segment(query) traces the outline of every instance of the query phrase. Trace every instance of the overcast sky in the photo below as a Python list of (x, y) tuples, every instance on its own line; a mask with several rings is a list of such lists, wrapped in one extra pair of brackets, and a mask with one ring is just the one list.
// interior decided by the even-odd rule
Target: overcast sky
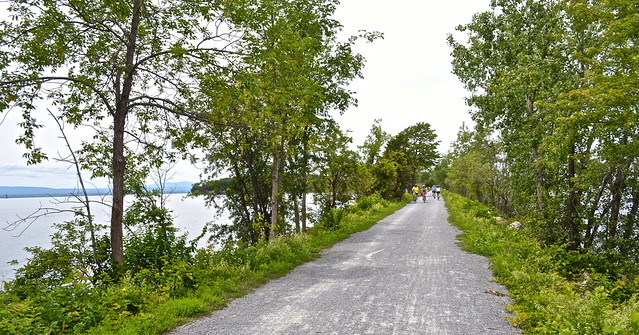
[[(356, 146), (363, 142), (375, 119), (382, 119), (382, 128), (393, 136), (405, 128), (420, 122), (430, 123), (441, 141), (440, 152), (446, 152), (463, 122), (469, 123), (470, 119), (464, 99), (468, 94), (451, 71), (450, 49), (446, 41), (447, 34), (452, 33), (457, 25), (470, 22), (473, 14), (489, 9), (489, 0), (452, 0), (444, 1), (422, 0), (342, 0), (335, 17), (344, 25), (345, 34), (354, 34), (360, 29), (384, 32), (385, 39), (368, 44), (363, 43), (356, 49), (367, 59), (363, 80), (356, 80), (349, 88), (357, 92), (358, 107), (351, 107), (344, 115), (334, 115), (344, 130), (349, 130)], [(67, 165), (50, 161), (39, 166), (28, 166), (22, 157), (23, 149), (13, 142), (19, 133), (17, 125), (19, 114), (14, 111), (9, 114), (0, 114), (0, 186), (76, 187), (76, 178)], [(47, 150), (50, 156), (56, 156), (56, 149), (65, 152), (57, 128), (40, 130), (37, 144)], [(197, 181), (200, 170), (182, 163), (175, 171), (174, 181)], [(100, 179), (94, 183), (99, 187), (107, 187), (106, 181)]]

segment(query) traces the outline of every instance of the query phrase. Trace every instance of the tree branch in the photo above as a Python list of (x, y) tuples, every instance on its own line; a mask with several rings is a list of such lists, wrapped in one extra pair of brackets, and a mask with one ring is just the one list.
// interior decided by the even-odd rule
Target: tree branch
[(114, 109), (110, 106), (108, 98), (99, 90), (91, 84), (83, 80), (77, 78), (60, 76), (58, 77), (54, 76), (50, 77), (44, 76), (45, 77), (40, 77), (25, 79), (21, 79), (5, 81), (0, 81), (0, 87), (18, 86), (18, 84), (22, 84), (22, 86), (26, 86), (33, 85), (37, 83), (43, 83), (53, 81), (68, 81), (78, 83), (90, 89), (100, 98), (111, 115), (115, 113)]

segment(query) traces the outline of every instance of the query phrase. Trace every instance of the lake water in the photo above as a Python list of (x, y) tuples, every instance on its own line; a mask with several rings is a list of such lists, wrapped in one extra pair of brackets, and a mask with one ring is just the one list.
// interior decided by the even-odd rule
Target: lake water
[[(49, 198), (10, 198), (8, 199), (0, 199), (0, 227), (4, 228), (0, 230), (0, 282), (12, 279), (14, 270), (25, 263), (26, 259), (30, 254), (23, 249), (27, 247), (50, 247), (50, 235), (54, 233), (53, 223), (69, 220), (73, 218), (73, 214), (69, 212), (51, 214), (39, 218), (31, 223), (25, 222), (11, 230), (11, 223), (28, 216), (40, 208), (55, 208), (68, 209), (74, 207), (70, 204), (64, 204), (56, 203), (55, 199)], [(173, 194), (168, 197), (166, 206), (173, 211), (174, 219), (174, 225), (179, 229), (180, 233), (188, 233), (189, 240), (199, 236), (207, 222), (213, 221), (224, 224), (228, 222), (228, 215), (223, 214), (220, 218), (216, 218), (215, 209), (206, 207), (204, 197), (185, 197), (185, 194)], [(104, 205), (93, 205), (92, 210), (96, 223), (109, 225), (110, 208)], [(200, 247), (206, 246), (206, 237), (200, 241)], [(11, 260), (17, 260), (20, 265), (8, 265)], [(100, 197), (89, 197), (93, 201), (99, 201)], [(124, 202), (130, 202), (133, 198), (127, 197)], [(111, 203), (108, 197), (105, 202)]]

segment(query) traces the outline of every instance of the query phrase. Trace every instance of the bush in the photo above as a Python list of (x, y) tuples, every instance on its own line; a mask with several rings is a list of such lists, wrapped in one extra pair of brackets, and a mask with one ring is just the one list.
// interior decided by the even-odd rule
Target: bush
[(409, 193), (403, 193), (402, 198), (402, 202), (408, 203), (413, 201), (413, 196)]
[(377, 194), (373, 194), (373, 195), (361, 197), (362, 198), (357, 199), (355, 207), (360, 210), (366, 211), (366, 210), (370, 209), (374, 205), (382, 201), (382, 198)]
[(463, 247), (467, 250), (489, 257), (492, 262), (492, 269), (499, 281), (507, 287), (511, 295), (513, 306), (508, 307), (516, 316), (514, 323), (526, 334), (637, 334), (639, 327), (639, 304), (637, 300), (637, 279), (624, 281), (611, 275), (616, 272), (611, 269), (612, 265), (603, 259), (596, 256), (568, 251), (562, 246), (557, 245), (545, 247), (525, 230), (512, 230), (504, 225), (496, 224), (494, 219), (485, 217), (492, 211), (477, 202), (447, 192), (446, 199), (450, 214), (450, 220), (464, 232), (460, 237)]
[[(94, 284), (81, 272), (65, 265), (64, 271), (49, 272), (54, 275), (54, 282), (37, 279), (43, 272), (34, 267), (27, 285), (16, 291), (10, 284), (8, 290), (0, 292), (0, 334), (74, 334), (79, 333), (102, 334), (160, 334), (186, 321), (187, 317), (195, 316), (225, 305), (230, 298), (238, 297), (269, 279), (283, 275), (299, 264), (318, 257), (320, 251), (358, 231), (363, 231), (404, 204), (392, 204), (375, 196), (362, 200), (362, 209), (356, 205), (344, 210), (331, 210), (325, 222), (312, 228), (312, 233), (280, 238), (269, 242), (264, 241), (246, 249), (230, 244), (218, 251), (199, 250), (191, 255), (188, 246), (175, 236), (169, 225), (164, 226), (157, 223), (165, 222), (162, 213), (140, 212), (140, 222), (155, 223), (144, 226), (136, 238), (129, 240), (129, 269), (116, 280), (109, 280), (108, 275)], [(46, 267), (56, 267), (56, 254), (45, 253)], [(165, 229), (163, 236), (152, 236), (157, 229)], [(144, 260), (144, 253), (152, 252), (152, 259)], [(177, 255), (174, 259), (168, 255)]]
[(320, 218), (320, 222), (319, 223), (322, 228), (329, 231), (337, 229), (342, 221), (344, 214), (344, 210), (335, 208), (331, 208), (323, 213)]

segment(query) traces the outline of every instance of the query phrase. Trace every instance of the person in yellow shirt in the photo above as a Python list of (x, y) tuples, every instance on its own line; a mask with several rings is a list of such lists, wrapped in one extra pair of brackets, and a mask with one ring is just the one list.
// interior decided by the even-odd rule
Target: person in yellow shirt
[(419, 192), (419, 188), (417, 184), (414, 184), (414, 186), (412, 188), (413, 201), (416, 202), (417, 197)]

